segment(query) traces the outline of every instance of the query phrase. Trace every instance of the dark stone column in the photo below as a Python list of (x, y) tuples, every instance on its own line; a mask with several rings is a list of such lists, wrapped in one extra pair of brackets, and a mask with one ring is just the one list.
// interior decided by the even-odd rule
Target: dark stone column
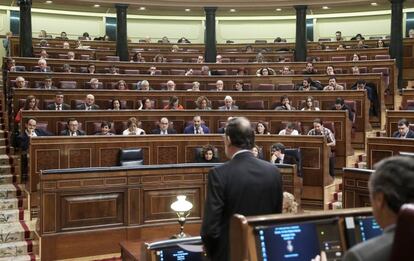
[(296, 10), (296, 30), (295, 51), (295, 61), (299, 62), (300, 61), (306, 61), (307, 55), (307, 39), (306, 32), (307, 34), (306, 22), (306, 18), (307, 6), (305, 5), (304, 5), (293, 6)]
[(216, 31), (215, 24), (216, 26), (215, 13), (218, 7), (205, 7), (204, 9), (206, 17), (205, 27), (205, 62), (208, 62), (215, 63), (216, 61), (217, 50), (216, 45)]
[(20, 8), (20, 34), (19, 38), (20, 50), (20, 56), (23, 57), (33, 57), (32, 34), (31, 11), (32, 1), (30, 0), (18, 0), (18, 4)]
[(121, 61), (129, 61), (128, 43), (127, 34), (127, 11), (128, 5), (124, 4), (116, 4), (115, 7), (116, 7), (117, 15), (116, 39), (116, 44), (117, 56), (119, 56)]
[(403, 88), (403, 27), (402, 23), (403, 17), (403, 4), (404, 0), (390, 0), (392, 13), (391, 14), (391, 32), (390, 47), (389, 49), (391, 58), (396, 59), (396, 63), (398, 70), (398, 87), (399, 89)]

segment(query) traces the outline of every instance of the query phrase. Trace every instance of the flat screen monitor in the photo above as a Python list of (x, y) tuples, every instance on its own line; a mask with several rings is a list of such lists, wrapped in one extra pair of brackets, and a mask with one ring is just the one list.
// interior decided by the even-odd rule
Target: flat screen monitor
[(191, 238), (174, 239), (168, 240), (160, 241), (149, 244), (147, 244), (147, 248), (152, 251), (156, 261), (204, 261), (204, 254), (202, 250), (202, 242), (200, 237), (193, 237)]
[(381, 228), (373, 216), (362, 216), (358, 217), (355, 217), (356, 232), (359, 234), (360, 238), (360, 242), (362, 242), (378, 236), (382, 234), (382, 230)]
[(255, 227), (257, 244), (258, 260), (265, 261), (303, 261), (312, 260), (316, 255), (320, 254), (321, 250), (325, 251), (329, 261), (340, 261), (343, 255), (343, 243), (337, 218), (324, 220), (308, 221), (297, 223), (292, 223), (263, 227)]

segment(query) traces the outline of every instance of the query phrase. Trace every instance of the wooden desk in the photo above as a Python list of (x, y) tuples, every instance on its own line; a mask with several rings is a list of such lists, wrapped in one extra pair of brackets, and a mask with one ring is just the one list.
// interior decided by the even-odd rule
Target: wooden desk
[(367, 138), (367, 167), (372, 170), (374, 164), (385, 158), (397, 155), (401, 152), (414, 152), (414, 139), (401, 139), (397, 138), (377, 137)]
[(120, 241), (121, 253), (121, 257), (122, 261), (139, 261), (141, 258), (141, 251), (143, 242), (141, 241), (122, 241), (121, 243)]
[(370, 176), (373, 172), (373, 170), (369, 169), (348, 168), (344, 168), (343, 177), (343, 208), (349, 208), (364, 207), (371, 206), (370, 199), (369, 195), (368, 182)]

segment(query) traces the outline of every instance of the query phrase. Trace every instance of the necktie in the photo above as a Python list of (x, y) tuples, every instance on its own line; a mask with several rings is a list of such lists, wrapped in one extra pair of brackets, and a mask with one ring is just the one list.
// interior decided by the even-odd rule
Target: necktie
[(196, 128), (196, 134), (200, 134), (200, 132), (199, 128)]
[(91, 106), (89, 106), (88, 105), (87, 110), (91, 110)]
[(57, 109), (56, 110), (60, 111), (61, 109), (61, 105), (59, 105), (61, 104), (57, 105)]

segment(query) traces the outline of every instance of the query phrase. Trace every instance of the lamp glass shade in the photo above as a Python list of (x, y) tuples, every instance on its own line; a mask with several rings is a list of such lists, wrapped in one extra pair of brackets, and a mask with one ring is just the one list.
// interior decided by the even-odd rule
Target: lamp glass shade
[(186, 196), (184, 195), (178, 195), (177, 197), (177, 201), (173, 202), (170, 207), (172, 207), (170, 208), (176, 212), (184, 212), (188, 211), (192, 209), (193, 205), (192, 203), (186, 200)]

